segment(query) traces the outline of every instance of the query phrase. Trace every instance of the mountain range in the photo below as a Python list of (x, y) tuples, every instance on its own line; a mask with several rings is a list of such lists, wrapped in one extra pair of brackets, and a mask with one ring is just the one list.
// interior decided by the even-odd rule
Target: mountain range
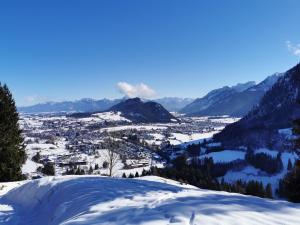
[(226, 86), (222, 88), (214, 90), (210, 92), (202, 98), (195, 99), (195, 101), (181, 109), (180, 112), (186, 114), (190, 116), (212, 116), (227, 115), (237, 117), (242, 117), (248, 113), (253, 107), (257, 105), (265, 93), (269, 90), (282, 74), (277, 73), (268, 77), (263, 81), (258, 84), (252, 81), (242, 84), (238, 84), (232, 87)]
[[(96, 100), (88, 98), (85, 98), (80, 100), (74, 101), (53, 102), (49, 102), (38, 104), (31, 106), (18, 107), (19, 112), (26, 113), (56, 113), (63, 112), (67, 113), (82, 112), (86, 112), (103, 111), (107, 110), (111, 107), (125, 100), (127, 98), (110, 100), (111, 99), (104, 99)], [(167, 97), (154, 100), (153, 101), (161, 104), (165, 108), (169, 111), (173, 112), (177, 112), (182, 108), (191, 103), (194, 99), (188, 98)], [(143, 99), (143, 101), (148, 101), (150, 100)]]
[(48, 102), (34, 105), (32, 106), (18, 107), (18, 111), (24, 113), (53, 113), (64, 112), (68, 113), (73, 112), (83, 112), (102, 111), (106, 110), (122, 101), (121, 99), (117, 99), (113, 100), (107, 99), (96, 100), (88, 98), (85, 98), (80, 100), (74, 101), (52, 102)]
[[(237, 117), (242, 117), (245, 115), (258, 104), (260, 100), (273, 85), (283, 74), (277, 73), (257, 84), (253, 81), (235, 85), (231, 87), (227, 86), (213, 90), (203, 97), (195, 100), (190, 98), (185, 98), (167, 97), (153, 100), (150, 102), (156, 102), (160, 104), (169, 111), (182, 113), (191, 116), (216, 116), (225, 115)], [(127, 98), (110, 100), (111, 99), (104, 99), (96, 100), (87, 98), (76, 101), (50, 102), (24, 107), (19, 107), (18, 110), (23, 113), (54, 113), (63, 112), (67, 113), (82, 112), (92, 112), (105, 111), (109, 109), (113, 106), (126, 100)], [(151, 100), (143, 99), (144, 103)]]
[(280, 148), (283, 143), (280, 139), (281, 134), (280, 129), (292, 128), (294, 120), (300, 117), (300, 108), (299, 104), (300, 94), (299, 90), (300, 86), (300, 63), (282, 75), (278, 80), (265, 94), (258, 105), (253, 109), (243, 118), (239, 121), (228, 126), (220, 133), (215, 136), (216, 140), (221, 142), (226, 146), (231, 147), (243, 145), (256, 147), (269, 146)]

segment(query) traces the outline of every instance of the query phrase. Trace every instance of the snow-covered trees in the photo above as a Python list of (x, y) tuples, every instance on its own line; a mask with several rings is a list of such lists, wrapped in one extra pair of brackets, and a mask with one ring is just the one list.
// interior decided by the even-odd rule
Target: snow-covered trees
[(19, 116), (17, 112), (15, 103), (11, 93), (7, 86), (0, 84), (0, 182), (7, 181), (13, 181), (22, 179), (21, 165), (25, 162), (26, 158), (24, 142), (18, 122), (19, 120)]
[(246, 161), (251, 165), (268, 173), (269, 174), (275, 174), (281, 171), (283, 167), (283, 164), (281, 158), (281, 153), (278, 153), (277, 157), (273, 157), (265, 153), (256, 153), (256, 155), (253, 151), (249, 150), (245, 156)]
[[(298, 135), (299, 137), (300, 133), (300, 119), (298, 119), (294, 121), (294, 125), (293, 130), (294, 134)], [(297, 138), (295, 141), (295, 149), (299, 150), (300, 148), (300, 138)], [(300, 105), (300, 100), (299, 103)]]

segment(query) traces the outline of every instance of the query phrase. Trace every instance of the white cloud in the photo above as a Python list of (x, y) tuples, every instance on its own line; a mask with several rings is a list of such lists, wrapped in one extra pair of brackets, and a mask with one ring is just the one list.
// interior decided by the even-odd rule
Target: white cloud
[(119, 91), (123, 94), (130, 98), (136, 97), (145, 98), (152, 98), (156, 96), (156, 91), (151, 88), (145, 84), (143, 83), (142, 83), (135, 85), (130, 84), (126, 82), (119, 82), (117, 85)]
[(32, 95), (30, 96), (25, 96), (24, 99), (24, 105), (31, 105), (40, 103), (48, 101), (49, 99), (46, 97), (41, 96), (37, 95)]
[(286, 43), (288, 50), (294, 54), (295, 55), (300, 57), (300, 44), (295, 44), (295, 45), (290, 42), (291, 41), (286, 41)]

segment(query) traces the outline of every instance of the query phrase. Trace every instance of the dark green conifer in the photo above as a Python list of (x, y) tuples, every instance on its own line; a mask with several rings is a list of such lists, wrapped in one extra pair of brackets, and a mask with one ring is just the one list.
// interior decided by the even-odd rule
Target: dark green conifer
[(273, 197), (272, 188), (271, 184), (269, 182), (266, 187), (265, 193), (266, 191), (266, 197), (268, 198), (272, 198)]
[(0, 182), (10, 181), (14, 181), (19, 180), (23, 178), (22, 174), (21, 169), (22, 164), (25, 163), (26, 157), (25, 151), (24, 140), (21, 134), (21, 130), (18, 123), (19, 121), (19, 116), (16, 107), (15, 102), (10, 91), (6, 85), (0, 85)]

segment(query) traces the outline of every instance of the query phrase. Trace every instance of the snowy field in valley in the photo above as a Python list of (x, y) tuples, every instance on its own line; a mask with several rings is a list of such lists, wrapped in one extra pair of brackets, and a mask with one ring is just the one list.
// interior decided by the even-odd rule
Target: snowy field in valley
[[(284, 178), (284, 177), (288, 171), (288, 161), (290, 160), (293, 165), (298, 158), (299, 158), (296, 153), (285, 152), (281, 152), (281, 159), (283, 164), (283, 168), (279, 173), (272, 175), (270, 175), (252, 166), (247, 166), (241, 170), (237, 171), (231, 171), (227, 172), (225, 176), (223, 177), (225, 181), (232, 183), (238, 180), (247, 181), (254, 180), (262, 182), (265, 186), (269, 183), (272, 185), (273, 191), (275, 195), (275, 188), (277, 188), (279, 184), (279, 180)], [(255, 151), (255, 153), (265, 153), (271, 156), (276, 157), (278, 153), (278, 151), (266, 149), (267, 148), (263, 148)]]
[(225, 151), (218, 152), (214, 152), (200, 156), (200, 159), (209, 158), (213, 158), (214, 162), (217, 163), (226, 163), (231, 162), (237, 160), (244, 160), (245, 156), (246, 153), (241, 151), (235, 150), (223, 150)]
[[(248, 164), (246, 166), (236, 169), (229, 170), (223, 177), (219, 177), (220, 182), (223, 178), (225, 182), (233, 183), (239, 180), (247, 182), (254, 180), (261, 182), (266, 186), (268, 183), (272, 185), (274, 197), (276, 188), (278, 188), (279, 184), (279, 180), (284, 178), (284, 177), (288, 171), (288, 164), (289, 160), (293, 165), (299, 157), (295, 152), (280, 151), (281, 155), (280, 156), (282, 161), (283, 167), (281, 171), (275, 174), (269, 174), (263, 171)], [(237, 150), (224, 150), (217, 152), (212, 152), (207, 154), (203, 154), (199, 157), (200, 159), (211, 158), (213, 159), (214, 163), (231, 163), (239, 161), (245, 161), (246, 150), (235, 149)], [(264, 148), (260, 148), (255, 150), (254, 154), (263, 153), (276, 158), (279, 152), (278, 150)], [(206, 145), (209, 146), (214, 146), (214, 143)]]
[[(26, 145), (27, 161), (23, 166), (22, 171), (30, 178), (44, 176), (39, 172), (45, 163), (50, 162), (55, 164), (56, 171), (56, 175), (62, 175), (69, 169), (69, 165), (76, 165), (88, 173), (91, 167), (93, 168), (92, 174), (99, 174), (103, 175), (107, 173), (107, 169), (101, 167), (106, 160), (104, 156), (107, 138), (113, 138), (114, 141), (121, 143), (121, 147), (117, 150), (120, 155), (120, 158), (113, 176), (120, 176), (124, 173), (127, 175), (138, 172), (140, 175), (143, 169), (148, 170), (152, 166), (162, 167), (164, 163), (155, 152), (158, 149), (162, 149), (169, 145), (185, 147), (189, 144), (202, 142), (205, 139), (209, 139), (216, 133), (223, 129), (227, 123), (237, 120), (236, 118), (224, 117), (217, 118), (203, 117), (183, 117), (180, 122), (168, 123), (151, 123), (145, 124), (133, 123), (125, 118), (118, 112), (104, 112), (102, 113), (96, 113), (86, 118), (75, 118), (64, 115), (48, 114), (26, 115), (21, 116), (20, 124), (24, 132)], [(34, 162), (33, 158), (39, 152), (41, 160)], [(131, 136), (137, 137), (134, 141), (127, 139)]]
[[(151, 224), (155, 225), (166, 224), (202, 224), (206, 225), (213, 224), (237, 224), (241, 225), (284, 224), (299, 224), (300, 204), (294, 204), (283, 201), (271, 200), (231, 193), (203, 190), (187, 185), (182, 185), (174, 181), (152, 176), (135, 179), (121, 179), (92, 176), (67, 176), (63, 177), (49, 177), (38, 180), (24, 182), (22, 186), (20, 182), (4, 184), (8, 186), (0, 198), (0, 224), (7, 225), (55, 225), (62, 224), (66, 225), (117, 224)], [(5, 194), (11, 188), (16, 188)]]

